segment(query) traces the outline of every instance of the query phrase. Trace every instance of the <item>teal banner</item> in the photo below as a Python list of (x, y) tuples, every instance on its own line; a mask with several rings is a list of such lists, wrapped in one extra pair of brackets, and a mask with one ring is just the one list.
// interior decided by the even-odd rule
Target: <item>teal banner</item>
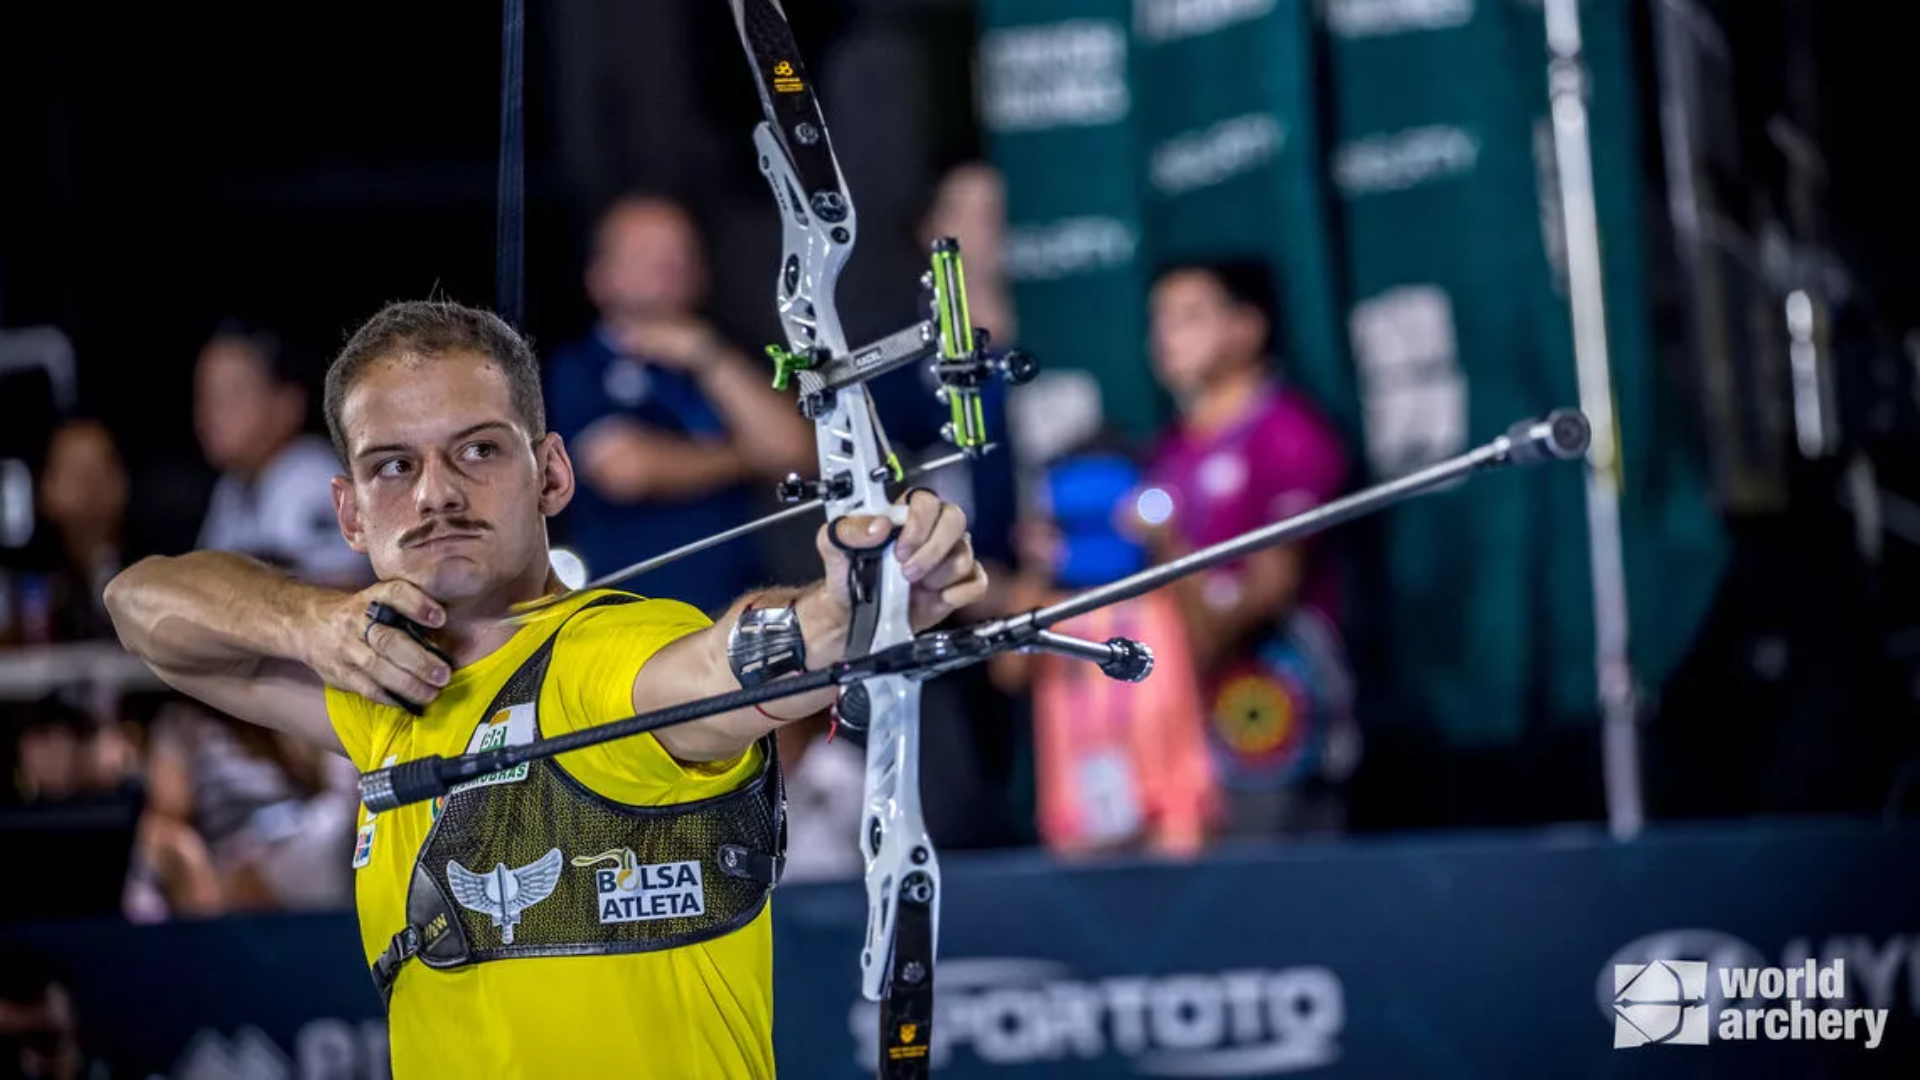
[[(1367, 436), (1366, 455), (1376, 479), (1400, 475), (1494, 437), (1515, 419), (1578, 403), (1553, 126), (1549, 116), (1544, 14), (1533, 0), (1330, 0), (1326, 7), (1337, 141), (1330, 167), (1345, 219), (1350, 331)], [(1490, 478), (1394, 512), (1386, 523), (1387, 645), (1393, 683), (1411, 713), (1436, 722), (1457, 743), (1509, 743), (1534, 720), (1589, 722), (1596, 711), (1592, 585), (1583, 474), (1574, 468)], [(1659, 399), (1640, 243), (1639, 163), (1628, 0), (1586, 0), (1582, 11), (1616, 415), (1625, 468), (1613, 480), (1622, 498), (1634, 660), (1642, 684), (1658, 685), (1676, 666), (1705, 615), (1724, 560), (1724, 540), (1704, 492), (1703, 473)]]
[(1090, 371), (1100, 383), (1107, 420), (1135, 436), (1145, 436), (1159, 424), (1158, 398), (1144, 356), (1143, 194), (1139, 185), (1127, 3), (1110, 0), (987, 0), (981, 6), (984, 28), (979, 53), (983, 120), (993, 160), (1007, 176), (1008, 229), (1004, 259), (1020, 315), (1022, 343), (1047, 367)]
[(1360, 432), (1353, 381), (1336, 299), (1317, 107), (1314, 26), (1311, 0), (1273, 0), (1235, 5), (1197, 5), (1181, 0), (1142, 0), (1136, 5), (1134, 87), (1146, 198), (1147, 252), (1156, 265), (1175, 260), (1242, 257), (1265, 258), (1276, 272), (1281, 317), (1276, 336), (1284, 374), (1326, 410), (1350, 439)]
[[(1145, 355), (1145, 291), (1153, 267), (1170, 259), (1266, 253), (1280, 277), (1286, 371), (1340, 424), (1366, 481), (1389, 480), (1493, 438), (1518, 419), (1579, 403), (1543, 11), (1537, 0), (990, 0), (983, 4), (982, 87), (993, 158), (1007, 176), (1011, 222), (1009, 257), (1026, 342), (1050, 364), (1095, 373), (1109, 420), (1139, 437), (1167, 418)], [(1379, 544), (1362, 609), (1388, 717), (1439, 728), (1454, 745), (1510, 745), (1534, 722), (1590, 724), (1597, 713), (1593, 590), (1583, 471), (1572, 467), (1496, 475), (1406, 505), (1365, 526)], [(1720, 580), (1727, 548), (1678, 400), (1665, 388), (1648, 315), (1632, 0), (1582, 0), (1584, 55), (1620, 464), (1608, 481), (1620, 498), (1634, 666), (1643, 688), (1656, 693), (1692, 644)]]
[[(1613, 482), (1620, 495), (1633, 665), (1641, 683), (1657, 688), (1678, 667), (1703, 622), (1728, 561), (1728, 541), (1714, 507), (1709, 467), (1680, 399), (1670, 390), (1651, 326), (1643, 229), (1641, 134), (1636, 87), (1650, 84), (1636, 72), (1629, 0), (1583, 0), (1582, 41), (1593, 88), (1587, 100), (1607, 309), (1608, 344), (1620, 464)], [(1577, 573), (1556, 576), (1550, 603), (1576, 617), (1554, 621), (1553, 686), (1557, 712), (1578, 717), (1590, 706), (1592, 680), (1591, 595)], [(1550, 369), (1569, 374), (1576, 371), (1562, 247), (1558, 232), (1548, 230), (1553, 269), (1541, 294), (1541, 356)], [(1515, 26), (1517, 69), (1535, 68), (1545, 52), (1544, 27), (1536, 4), (1510, 1), (1501, 10)], [(1556, 518), (1576, 522), (1583, 508), (1565, 487), (1556, 488)], [(1549, 124), (1544, 80), (1535, 79), (1534, 118), (1536, 134)]]

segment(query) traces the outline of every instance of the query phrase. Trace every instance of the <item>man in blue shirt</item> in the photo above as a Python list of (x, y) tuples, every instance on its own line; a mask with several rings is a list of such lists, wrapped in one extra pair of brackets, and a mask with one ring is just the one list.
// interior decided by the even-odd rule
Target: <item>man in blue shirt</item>
[[(548, 379), (550, 422), (569, 447), (582, 481), (568, 514), (569, 541), (594, 576), (742, 523), (754, 513), (753, 489), (794, 473), (814, 475), (812, 434), (791, 401), (770, 389), (768, 371), (724, 340), (698, 312), (707, 294), (707, 272), (697, 229), (683, 207), (657, 197), (629, 196), (615, 203), (600, 220), (584, 280), (601, 317), (592, 334), (553, 353)], [(742, 592), (767, 582), (750, 545), (732, 544), (705, 551), (674, 565), (672, 595), (707, 611), (723, 608)]]

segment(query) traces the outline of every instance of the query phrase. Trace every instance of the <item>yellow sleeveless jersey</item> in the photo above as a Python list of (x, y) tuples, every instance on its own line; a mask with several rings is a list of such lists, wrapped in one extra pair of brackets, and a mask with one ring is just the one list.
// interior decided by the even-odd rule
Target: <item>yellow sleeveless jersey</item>
[[(398, 976), (390, 1005), (389, 1036), (394, 1078), (611, 1077), (736, 1080), (773, 1078), (770, 904), (746, 927), (708, 942), (658, 952), (603, 956), (515, 958), (441, 971), (410, 960)], [(432, 754), (448, 756), (524, 741), (530, 735), (483, 715), (489, 703), (566, 614), (536, 709), (542, 735), (554, 735), (630, 716), (632, 683), (643, 664), (667, 643), (711, 624), (698, 610), (676, 601), (654, 599), (572, 612), (601, 592), (571, 600), (553, 617), (523, 628), (508, 644), (458, 672), (421, 718), (329, 687), (326, 698), (332, 723), (351, 760), (362, 772)], [(650, 734), (573, 752), (556, 759), (570, 775), (607, 799), (634, 805), (686, 803), (732, 790), (757, 773), (763, 756), (758, 747), (732, 762), (701, 766), (679, 764)], [(362, 807), (354, 858), (358, 914), (366, 962), (371, 965), (405, 923), (406, 890), (438, 806), (417, 803), (375, 816)]]

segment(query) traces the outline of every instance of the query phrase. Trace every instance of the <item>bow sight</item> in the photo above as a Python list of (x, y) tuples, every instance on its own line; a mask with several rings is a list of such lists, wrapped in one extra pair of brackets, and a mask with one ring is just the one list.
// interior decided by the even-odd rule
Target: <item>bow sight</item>
[[(971, 325), (960, 244), (954, 238), (943, 238), (933, 244), (931, 269), (920, 278), (929, 306), (929, 318), (839, 357), (824, 343), (797, 349), (772, 344), (765, 350), (775, 366), (774, 388), (784, 392), (795, 380), (799, 382), (798, 409), (816, 423), (831, 414), (838, 393), (923, 362), (938, 385), (936, 398), (948, 406), (952, 417), (941, 428), (942, 437), (969, 458), (990, 450), (980, 389), (990, 380), (1002, 377), (1015, 386), (1030, 382), (1040, 370), (1033, 356), (1017, 348), (997, 354), (988, 350), (989, 330)], [(781, 499), (790, 503), (813, 497), (829, 501), (851, 497), (853, 476), (841, 472), (811, 481), (792, 476), (778, 487)], [(905, 480), (905, 473), (876, 421), (874, 430), (884, 449), (885, 470), (869, 479), (879, 482)], [(818, 308), (792, 313), (789, 324), (818, 335)], [(775, 159), (764, 159), (776, 192), (788, 181)], [(791, 256), (782, 277), (782, 289), (797, 293), (799, 284), (791, 269), (799, 264)]]

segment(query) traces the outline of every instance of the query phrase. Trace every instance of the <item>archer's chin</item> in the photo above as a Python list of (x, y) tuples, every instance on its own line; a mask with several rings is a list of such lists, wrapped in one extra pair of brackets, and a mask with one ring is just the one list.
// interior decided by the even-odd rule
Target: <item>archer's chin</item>
[(483, 595), (495, 586), (498, 576), (480, 561), (462, 555), (446, 555), (433, 558), (411, 568), (405, 576), (418, 584), (421, 589), (443, 603), (451, 603)]

